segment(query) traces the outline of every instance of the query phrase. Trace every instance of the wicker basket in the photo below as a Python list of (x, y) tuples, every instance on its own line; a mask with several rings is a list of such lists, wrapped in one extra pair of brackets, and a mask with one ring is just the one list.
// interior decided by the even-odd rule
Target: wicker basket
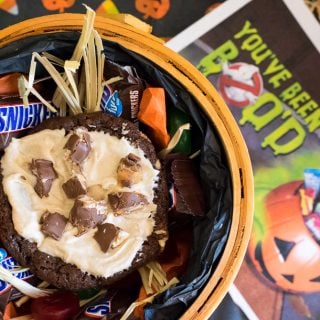
[[(210, 316), (222, 300), (236, 276), (244, 257), (249, 239), (253, 217), (253, 176), (248, 152), (240, 131), (232, 115), (227, 106), (208, 80), (193, 66), (178, 54), (165, 47), (162, 40), (150, 34), (149, 26), (129, 15), (120, 15), (109, 18), (96, 16), (95, 27), (103, 39), (117, 43), (129, 50), (142, 56), (152, 61), (182, 84), (191, 94), (199, 104), (216, 129), (225, 149), (232, 179), (233, 207), (231, 227), (225, 249), (217, 267), (199, 296), (180, 319), (206, 319)], [(36, 18), (16, 24), (0, 31), (0, 49), (8, 44), (21, 39), (36, 35), (69, 31), (81, 31), (84, 19), (82, 14), (59, 14)]]

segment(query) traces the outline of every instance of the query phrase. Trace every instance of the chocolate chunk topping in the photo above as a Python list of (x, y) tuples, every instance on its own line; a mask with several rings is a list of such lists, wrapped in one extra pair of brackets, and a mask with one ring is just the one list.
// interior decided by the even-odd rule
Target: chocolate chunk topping
[(119, 227), (118, 229), (115, 225), (108, 223), (103, 223), (105, 224), (98, 225), (96, 233), (94, 235), (94, 239), (96, 240), (100, 247), (103, 252), (107, 252), (112, 242), (116, 237), (119, 231)]
[(82, 133), (75, 133), (71, 135), (66, 144), (65, 147), (66, 148), (71, 151), (71, 160), (76, 163), (79, 164), (84, 161), (87, 157), (91, 149), (91, 145), (89, 133), (85, 131), (80, 132)]
[(138, 156), (132, 153), (130, 153), (123, 159), (126, 159), (129, 166), (133, 166), (133, 165), (138, 163), (139, 161), (140, 163), (141, 158)]
[(79, 196), (79, 195), (83, 195), (86, 194), (86, 187), (84, 181), (81, 181), (80, 177), (79, 176), (75, 176), (71, 178), (63, 184), (62, 183), (62, 187), (68, 198), (75, 198)]
[(57, 178), (57, 174), (53, 167), (53, 163), (49, 160), (41, 159), (33, 159), (30, 168), (33, 174), (36, 176), (37, 180), (34, 189), (41, 199), (43, 196), (48, 197), (54, 179)]
[(78, 228), (80, 234), (84, 232), (88, 229), (96, 227), (99, 223), (103, 222), (106, 217), (105, 213), (106, 211), (106, 205), (104, 201), (95, 201), (91, 198), (87, 196), (79, 196), (75, 201), (70, 213), (70, 218), (72, 225)]
[(63, 233), (67, 223), (67, 218), (64, 216), (56, 212), (55, 213), (51, 213), (47, 211), (41, 216), (40, 224), (41, 222), (41, 231), (47, 236), (51, 237), (56, 240), (60, 239)]
[(119, 165), (117, 169), (118, 180), (121, 185), (125, 187), (130, 187), (134, 184), (140, 181), (141, 181), (142, 177), (141, 166), (140, 164), (141, 158), (137, 156), (132, 153), (129, 153), (128, 155), (120, 160)]
[(148, 204), (146, 197), (142, 194), (134, 192), (116, 192), (108, 194), (108, 199), (111, 207), (116, 213), (120, 214), (125, 212), (129, 212), (136, 209), (140, 208), (144, 205)]

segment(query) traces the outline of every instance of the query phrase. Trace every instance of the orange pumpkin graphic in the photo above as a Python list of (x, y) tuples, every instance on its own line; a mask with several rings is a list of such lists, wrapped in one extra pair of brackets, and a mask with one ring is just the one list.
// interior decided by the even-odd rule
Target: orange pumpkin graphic
[(301, 209), (299, 190), (303, 185), (303, 181), (292, 181), (276, 188), (269, 193), (265, 198), (264, 205), (266, 214), (267, 230), (265, 235), (261, 242), (255, 245), (252, 242), (249, 247), (249, 255), (257, 270), (266, 278), (278, 287), (286, 291), (299, 292), (311, 292), (320, 291), (320, 246), (314, 238), (304, 222)]
[(168, 12), (170, 8), (170, 0), (136, 0), (135, 3), (136, 10), (144, 14), (143, 18), (146, 19), (150, 17), (154, 19), (162, 19)]
[(42, 0), (43, 6), (48, 10), (52, 11), (59, 10), (60, 13), (63, 13), (65, 9), (65, 8), (69, 8), (73, 6), (74, 5), (76, 0)]

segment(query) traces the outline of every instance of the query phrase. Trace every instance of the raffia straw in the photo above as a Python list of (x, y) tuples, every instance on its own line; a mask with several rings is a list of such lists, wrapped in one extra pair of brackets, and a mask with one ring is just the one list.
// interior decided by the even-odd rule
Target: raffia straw
[(102, 98), (104, 86), (103, 83), (103, 77), (105, 61), (105, 57), (103, 45), (102, 40), (97, 31), (95, 29), (94, 31), (94, 37), (97, 55), (97, 79), (98, 81), (97, 86), (98, 84), (97, 93), (97, 101), (95, 109), (95, 111), (99, 111), (100, 109), (100, 103)]
[(157, 295), (165, 291), (174, 285), (179, 283), (179, 280), (176, 278), (172, 278), (160, 291), (147, 298), (143, 300), (132, 303), (121, 318), (119, 319), (122, 320), (127, 320), (130, 316), (136, 307), (143, 305), (147, 303), (151, 303)]
[(33, 298), (38, 298), (44, 296), (46, 296), (51, 293), (51, 290), (45, 290), (37, 288), (33, 286), (27, 282), (14, 276), (11, 272), (0, 266), (0, 279), (9, 283), (18, 290), (25, 295), (29, 296)]
[(92, 32), (89, 40), (87, 49), (86, 51), (88, 55), (89, 71), (90, 69), (88, 80), (87, 82), (90, 84), (90, 96), (89, 105), (87, 105), (88, 112), (94, 112), (96, 107), (97, 99), (97, 92), (98, 92), (97, 88), (98, 84), (97, 73), (97, 62), (96, 49), (94, 41), (94, 33)]
[(138, 270), (145, 290), (148, 295), (158, 291), (168, 283), (168, 281), (166, 277), (166, 274), (159, 263), (155, 261), (150, 262), (144, 266), (140, 267)]
[(35, 319), (31, 316), (33, 315), (23, 315), (25, 316), (20, 316), (9, 319), (11, 320), (31, 320)]
[[(28, 87), (30, 87), (29, 83), (24, 76), (20, 76), (18, 80), (18, 87), (20, 95), (20, 96), (23, 100), (23, 103), (24, 107), (28, 108), (29, 106), (29, 102), (28, 95), (24, 94), (26, 93)], [(31, 88), (31, 92), (35, 97), (39, 99), (39, 101), (45, 105), (49, 110), (53, 112), (57, 112), (57, 111), (54, 106), (53, 106), (45, 99), (32, 87)]]
[(53, 65), (46, 57), (42, 56), (41, 56), (36, 52), (34, 52), (33, 55), (42, 65), (50, 75), (52, 78), (57, 84), (61, 93), (74, 114), (77, 114), (82, 112), (79, 102), (73, 94), (69, 87), (62, 76), (60, 74)]
[(58, 66), (63, 67), (65, 63), (65, 61), (64, 60), (57, 57), (47, 52), (42, 52), (42, 55), (46, 57), (49, 61)]
[(88, 303), (94, 300), (100, 296), (104, 295), (107, 291), (108, 290), (104, 289), (100, 291), (97, 294), (90, 298), (86, 299), (80, 301), (80, 307), (82, 307)]
[(149, 286), (149, 273), (146, 267), (142, 267), (138, 269), (142, 282), (144, 288), (147, 294), (148, 295), (153, 293), (154, 292), (151, 286), (150, 284)]
[(64, 70), (67, 77), (68, 82), (70, 83), (71, 89), (76, 100), (78, 105), (81, 106), (80, 101), (79, 94), (76, 81), (75, 78), (76, 78), (75, 75), (78, 69), (79, 69), (80, 63), (77, 61), (72, 61), (68, 60), (64, 62)]
[(169, 142), (167, 147), (159, 152), (158, 156), (160, 157), (158, 158), (163, 158), (171, 152), (179, 142), (184, 130), (190, 130), (190, 124), (188, 123), (181, 125), (177, 130), (174, 135)]
[(124, 79), (122, 78), (124, 77), (118, 76), (114, 76), (116, 77), (113, 77), (107, 80), (103, 81), (103, 84), (105, 85), (107, 85), (105, 84), (110, 85), (117, 82)]
[[(14, 302), (14, 304), (18, 307), (20, 307), (28, 301), (30, 300), (30, 297), (25, 295), (21, 297), (21, 298)], [(37, 288), (42, 289), (44, 289), (48, 287), (49, 285), (50, 284), (44, 281), (40, 283), (37, 287)]]
[[(81, 61), (91, 35), (94, 29), (95, 12), (90, 8), (88, 6), (84, 5), (86, 8), (86, 14), (84, 24), (81, 32), (80, 37), (77, 43), (74, 51), (70, 60), (80, 62)], [(53, 103), (61, 108), (61, 115), (66, 115), (65, 101), (63, 93), (58, 86), (53, 96)], [(67, 82), (67, 77), (65, 74), (62, 78)], [(81, 94), (78, 95), (81, 96)]]

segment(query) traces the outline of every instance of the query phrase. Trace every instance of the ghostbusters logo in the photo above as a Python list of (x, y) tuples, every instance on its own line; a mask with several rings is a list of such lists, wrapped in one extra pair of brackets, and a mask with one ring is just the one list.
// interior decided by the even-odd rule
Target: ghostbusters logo
[(256, 99), (260, 96), (263, 90), (263, 81), (259, 71), (258, 67), (245, 63), (240, 62), (228, 65), (227, 63), (223, 65), (222, 72), (218, 80), (218, 89), (226, 103), (236, 107), (242, 108), (254, 103)]

